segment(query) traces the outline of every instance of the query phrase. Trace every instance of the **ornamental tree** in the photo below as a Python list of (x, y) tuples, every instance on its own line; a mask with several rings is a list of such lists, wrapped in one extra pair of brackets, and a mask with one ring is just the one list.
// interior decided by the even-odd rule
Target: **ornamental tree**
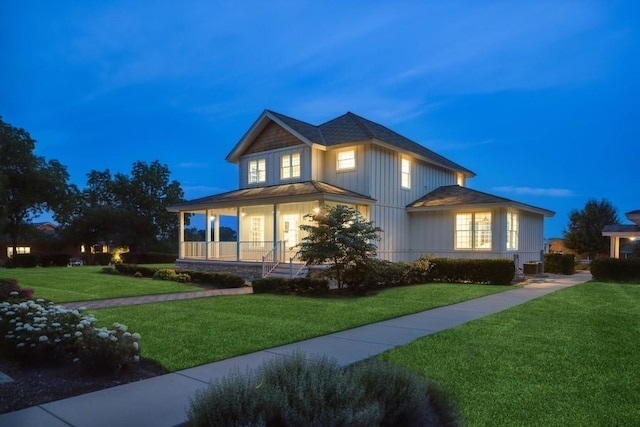
[(338, 286), (342, 289), (345, 272), (350, 269), (359, 269), (365, 267), (369, 261), (377, 256), (377, 246), (375, 242), (380, 240), (382, 229), (367, 220), (355, 209), (343, 205), (339, 205), (321, 209), (318, 213), (311, 213), (304, 216), (316, 224), (300, 224), (300, 229), (309, 233), (298, 246), (301, 259), (311, 264), (321, 264), (327, 262), (332, 264), (329, 270), (331, 276), (337, 280)]

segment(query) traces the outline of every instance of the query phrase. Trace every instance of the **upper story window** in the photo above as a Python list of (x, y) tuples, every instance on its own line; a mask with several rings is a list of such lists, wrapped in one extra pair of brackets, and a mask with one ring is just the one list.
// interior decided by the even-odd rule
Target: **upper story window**
[(249, 161), (248, 168), (248, 181), (250, 184), (255, 183), (261, 183), (266, 181), (266, 159), (259, 159), (257, 160), (253, 160)]
[(507, 239), (506, 246), (507, 250), (518, 250), (518, 233), (519, 225), (518, 214), (514, 212), (507, 212)]
[(352, 170), (356, 168), (355, 159), (355, 149), (350, 149), (348, 150), (341, 151), (337, 153), (337, 170), (339, 171)]
[(401, 162), (401, 187), (405, 189), (410, 189), (411, 185), (411, 167), (410, 160), (402, 157)]
[(455, 249), (460, 250), (466, 249), (469, 250), (491, 250), (492, 246), (492, 224), (490, 212), (478, 212), (474, 213), (461, 213), (456, 215), (455, 244)]
[(286, 154), (281, 157), (281, 179), (287, 179), (296, 178), (300, 177), (301, 173), (300, 160), (300, 153), (289, 153), (291, 154)]

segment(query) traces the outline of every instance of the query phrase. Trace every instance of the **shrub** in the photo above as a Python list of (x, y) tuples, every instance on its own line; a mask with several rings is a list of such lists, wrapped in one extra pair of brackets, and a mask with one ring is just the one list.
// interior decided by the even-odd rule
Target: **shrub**
[(32, 298), (33, 294), (33, 289), (27, 288), (20, 288), (17, 279), (0, 278), (0, 301), (6, 301), (10, 300), (16, 302)]
[(359, 287), (368, 288), (396, 286), (406, 284), (404, 272), (404, 266), (401, 264), (375, 258), (370, 258), (364, 262), (346, 267), (343, 273), (343, 281), (345, 285), (352, 288)]
[(127, 333), (125, 325), (115, 324), (113, 330), (96, 327), (96, 319), (91, 315), (81, 315), (78, 310), (68, 310), (61, 306), (40, 299), (17, 303), (1, 302), (0, 307), (0, 345), (4, 354), (10, 354), (23, 360), (40, 361), (63, 360), (74, 359), (87, 369), (103, 372), (112, 372), (123, 368), (139, 360), (139, 334)]
[(134, 278), (141, 278), (143, 277), (142, 273), (138, 272), (135, 272), (133, 275)]
[(158, 269), (152, 267), (140, 266), (133, 264), (118, 263), (114, 265), (116, 270), (123, 274), (131, 275), (135, 275), (136, 273), (140, 273), (140, 277), (152, 278)]
[(591, 273), (594, 280), (601, 281), (630, 282), (636, 282), (640, 283), (640, 259), (626, 259), (601, 258), (591, 261)]
[(434, 266), (432, 257), (421, 257), (416, 260), (405, 265), (404, 274), (406, 282), (410, 284), (416, 284), (427, 283), (433, 281), (433, 275), (432, 271)]
[(178, 273), (173, 269), (157, 269), (154, 274), (152, 278), (156, 280), (165, 280), (174, 281), (182, 283), (191, 282), (191, 277), (186, 273)]
[(275, 277), (269, 277), (267, 278), (257, 279), (252, 282), (253, 293), (295, 294), (302, 295), (323, 295), (329, 292), (329, 286), (327, 280), (304, 278), (296, 278), (290, 279)]
[(216, 272), (208, 272), (188, 270), (176, 270), (177, 273), (184, 273), (188, 274), (193, 282), (212, 285), (221, 288), (237, 288), (245, 286), (245, 280), (240, 276), (232, 273)]
[(437, 281), (458, 283), (473, 283), (499, 285), (510, 285), (515, 275), (515, 265), (512, 260), (504, 259), (455, 259), (435, 258), (431, 260), (434, 266), (430, 272), (433, 281)]
[(16, 254), (11, 258), (7, 259), (6, 266), (8, 268), (31, 268), (35, 267), (39, 264), (40, 260), (39, 256), (35, 254)]
[(69, 260), (71, 259), (71, 255), (67, 254), (49, 254), (47, 255), (42, 255), (40, 258), (40, 265), (43, 267), (57, 266), (60, 267), (69, 265)]
[(78, 339), (76, 343), (78, 350), (78, 354), (81, 364), (85, 370), (96, 373), (117, 372), (130, 367), (139, 360), (140, 347), (139, 346), (140, 334), (127, 332), (127, 326), (117, 323), (113, 323), (113, 329), (101, 328), (87, 328)]
[(575, 261), (575, 256), (572, 254), (544, 254), (544, 271), (548, 273), (570, 275), (575, 273), (576, 264)]
[(288, 357), (279, 357), (265, 362), (255, 370), (247, 370), (244, 375), (237, 370), (230, 375), (214, 382), (206, 389), (197, 392), (188, 410), (189, 425), (201, 426), (222, 425), (367, 426), (386, 425), (457, 425), (456, 417), (445, 398), (432, 399), (430, 393), (433, 388), (421, 377), (408, 371), (377, 361), (368, 361), (351, 368), (340, 368), (336, 362), (325, 357), (315, 357), (308, 361), (301, 352)]
[(129, 252), (119, 254), (123, 263), (134, 264), (153, 264), (174, 263), (178, 256), (177, 254), (169, 253), (165, 253), (151, 252), (147, 253)]

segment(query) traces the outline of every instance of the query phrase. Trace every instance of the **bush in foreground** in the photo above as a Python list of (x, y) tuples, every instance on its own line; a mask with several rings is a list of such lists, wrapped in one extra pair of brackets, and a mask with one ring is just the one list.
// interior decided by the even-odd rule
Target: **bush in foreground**
[(0, 278), (0, 302), (4, 301), (21, 302), (19, 301), (32, 298), (33, 293), (33, 289), (27, 288), (21, 288), (18, 283), (17, 279)]
[(567, 275), (571, 275), (575, 273), (576, 267), (575, 256), (572, 254), (544, 254), (544, 270), (546, 273), (550, 273)]
[(243, 374), (236, 370), (229, 376), (213, 382), (207, 389), (197, 392), (188, 410), (189, 424), (196, 426), (392, 426), (421, 426), (458, 425), (457, 418), (447, 399), (420, 376), (402, 368), (377, 360), (367, 361), (348, 368), (339, 367), (336, 362), (321, 356), (308, 361), (302, 353), (296, 353), (290, 357), (273, 359)]
[(55, 361), (62, 363), (71, 360), (78, 362), (89, 371), (95, 373), (116, 372), (139, 361), (140, 350), (139, 346), (140, 334), (126, 332), (126, 325), (114, 324), (112, 329), (96, 327), (96, 319), (91, 315), (81, 315), (78, 310), (70, 310), (58, 305), (38, 299), (16, 303), (4, 302), (0, 303), (0, 347), (2, 354), (37, 363)]

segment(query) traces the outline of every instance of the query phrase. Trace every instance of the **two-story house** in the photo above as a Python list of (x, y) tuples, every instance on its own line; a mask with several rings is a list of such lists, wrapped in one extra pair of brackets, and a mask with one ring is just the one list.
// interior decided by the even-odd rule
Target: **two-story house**
[[(245, 269), (268, 258), (284, 263), (296, 254), (296, 246), (304, 236), (299, 227), (306, 215), (324, 206), (341, 204), (353, 207), (384, 230), (378, 252), (381, 258), (393, 261), (410, 261), (424, 255), (459, 258), (513, 258), (517, 265), (533, 260), (538, 261), (543, 247), (543, 217), (554, 215), (551, 211), (467, 188), (466, 181), (476, 175), (470, 170), (381, 125), (349, 112), (318, 126), (265, 110), (227, 156), (226, 160), (239, 165), (239, 189), (174, 205), (169, 210), (180, 214), (180, 235), (184, 236), (184, 214), (204, 215), (207, 230), (203, 242), (186, 241), (181, 237), (178, 267), (203, 269), (233, 269), (230, 264), (220, 265), (222, 261), (244, 264)], [(233, 217), (237, 226), (238, 242), (219, 241), (220, 218)]]

